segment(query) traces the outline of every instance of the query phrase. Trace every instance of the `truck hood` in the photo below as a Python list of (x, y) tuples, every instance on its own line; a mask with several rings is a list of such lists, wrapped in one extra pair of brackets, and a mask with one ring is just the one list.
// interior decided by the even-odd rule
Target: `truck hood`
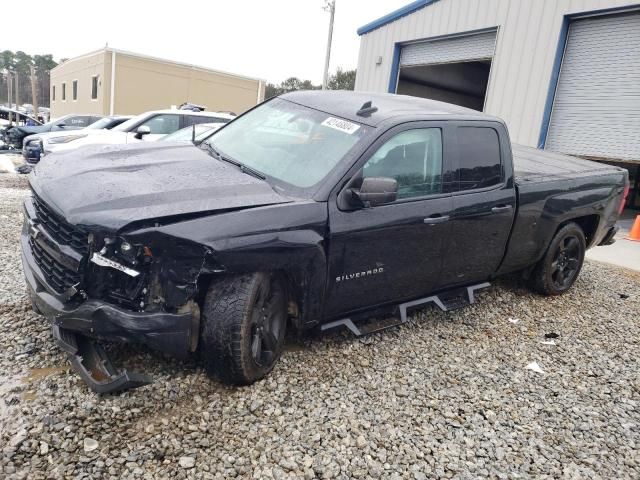
[(237, 167), (217, 160), (201, 149), (190, 145), (142, 143), (131, 145), (103, 145), (83, 147), (67, 153), (54, 153), (44, 159), (30, 175), (30, 184), (35, 194), (51, 208), (72, 224), (101, 227), (113, 231), (120, 230), (133, 222), (157, 220), (178, 215), (212, 213), (289, 202), (293, 200), (276, 193), (268, 183), (240, 171)]

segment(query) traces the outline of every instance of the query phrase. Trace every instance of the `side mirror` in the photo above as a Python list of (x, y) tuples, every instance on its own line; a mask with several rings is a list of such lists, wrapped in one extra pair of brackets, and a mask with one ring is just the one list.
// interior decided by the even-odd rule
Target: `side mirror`
[(136, 131), (135, 138), (140, 139), (145, 135), (150, 134), (151, 132), (150, 128), (147, 126), (139, 126)]
[(371, 207), (396, 201), (397, 197), (398, 185), (396, 180), (392, 178), (382, 177), (365, 177), (359, 190), (355, 189), (351, 189), (351, 194), (365, 207)]

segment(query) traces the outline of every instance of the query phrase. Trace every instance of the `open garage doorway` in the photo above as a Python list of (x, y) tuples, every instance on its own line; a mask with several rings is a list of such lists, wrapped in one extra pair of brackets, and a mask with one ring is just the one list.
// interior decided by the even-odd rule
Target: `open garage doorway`
[(492, 60), (476, 60), (463, 62), (429, 65), (402, 66), (399, 73), (397, 89), (397, 93), (436, 100), (459, 105), (479, 111), (483, 111)]
[(495, 49), (497, 31), (492, 29), (487, 31), (465, 33), (410, 42), (401, 46), (397, 69), (392, 70), (391, 91), (396, 93), (431, 99), (455, 104), (480, 111), (484, 108), (493, 56)]

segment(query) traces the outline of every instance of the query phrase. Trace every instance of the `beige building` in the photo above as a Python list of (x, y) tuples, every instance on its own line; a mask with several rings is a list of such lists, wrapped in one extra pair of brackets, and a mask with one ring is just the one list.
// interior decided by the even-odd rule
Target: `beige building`
[(206, 106), (208, 111), (231, 111), (239, 114), (260, 102), (264, 99), (265, 81), (257, 79), (114, 49), (108, 47), (91, 53), (70, 59), (51, 70), (51, 116), (56, 117), (71, 113), (82, 113), (135, 115), (149, 110), (164, 109), (187, 102)]

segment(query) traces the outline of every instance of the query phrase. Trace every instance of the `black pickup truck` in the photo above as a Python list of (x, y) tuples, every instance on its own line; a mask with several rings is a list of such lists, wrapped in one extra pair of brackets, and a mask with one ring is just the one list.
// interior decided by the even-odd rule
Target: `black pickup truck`
[(138, 386), (149, 381), (146, 375), (116, 370), (95, 340), (140, 342), (181, 358), (199, 350), (208, 374), (229, 383), (249, 384), (267, 375), (280, 356), (287, 328), (299, 331), (344, 326), (359, 334), (372, 330), (367, 320), (373, 313), (398, 308), (401, 323), (408, 309), (431, 301), (446, 311), (473, 301), (475, 291), (497, 276), (519, 271), (541, 295), (563, 294), (577, 280), (587, 248), (612, 243), (628, 187), (626, 170), (511, 144), (504, 122), (488, 115), (448, 104), (404, 96), (342, 92), (296, 92), (267, 101), (234, 120), (200, 145), (147, 144), (127, 146), (94, 146), (45, 159), (30, 176), (32, 195), (24, 203), (25, 219), (21, 240), (24, 271), (34, 309), (51, 320), (55, 339), (68, 353), (75, 369), (95, 391), (105, 392)]

